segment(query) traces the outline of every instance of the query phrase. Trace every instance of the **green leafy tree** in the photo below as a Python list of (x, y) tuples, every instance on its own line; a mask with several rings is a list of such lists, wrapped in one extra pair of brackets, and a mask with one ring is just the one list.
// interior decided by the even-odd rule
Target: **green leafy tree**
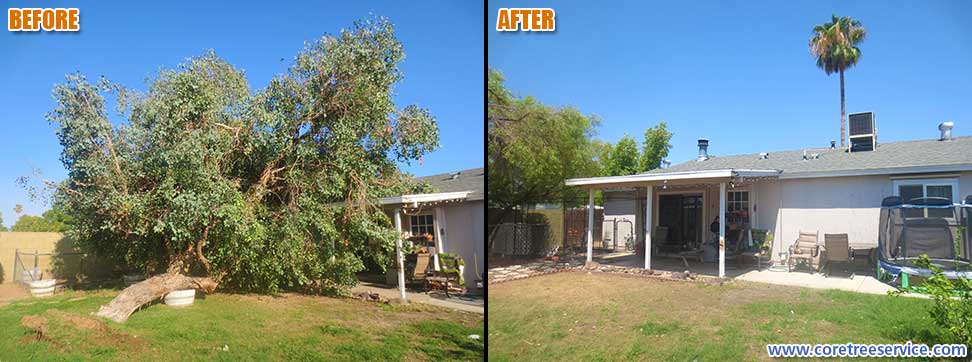
[(608, 176), (615, 176), (630, 175), (639, 173), (639, 154), (636, 142), (633, 138), (626, 134), (611, 148), (606, 167)]
[(598, 121), (597, 117), (583, 115), (577, 109), (570, 107), (555, 108), (543, 104), (531, 97), (516, 98), (505, 86), (503, 76), (496, 69), (490, 69), (488, 75), (487, 103), (488, 171), (489, 206), (500, 210), (489, 219), (490, 225), (502, 219), (520, 205), (543, 202), (559, 202), (566, 199), (576, 203), (586, 191), (564, 186), (564, 181), (569, 178), (597, 176), (601, 170), (595, 160), (598, 151), (592, 140)]
[(42, 216), (36, 216), (23, 214), (12, 227), (10, 231), (19, 232), (61, 232), (65, 231), (69, 228), (66, 224), (56, 221), (48, 219)]
[(667, 157), (672, 145), (669, 143), (673, 135), (667, 128), (667, 122), (662, 122), (655, 126), (647, 129), (644, 134), (644, 138), (640, 160), (640, 167), (639, 172), (646, 172), (658, 168), (662, 160)]
[(4, 225), (3, 224), (2, 214), (0, 214), (0, 232), (3, 232), (8, 231), (8, 228)]
[(594, 156), (594, 160), (599, 167), (597, 174), (599, 176), (609, 176), (610, 174), (609, 169), (610, 157), (613, 147), (611, 143), (600, 140), (591, 140), (592, 153)]
[(929, 310), (929, 314), (938, 325), (948, 332), (952, 342), (964, 344), (972, 348), (972, 280), (961, 277), (953, 280), (946, 277), (941, 268), (932, 262), (927, 255), (922, 254), (916, 262), (916, 266), (931, 270), (932, 274), (919, 288), (928, 294), (934, 302)]
[[(282, 289), (339, 293), (354, 284), (365, 259), (384, 266), (397, 238), (386, 215), (377, 205), (377, 199), (421, 188), (398, 169), (397, 162), (412, 163), (439, 146), (436, 122), (428, 111), (412, 104), (401, 109), (393, 103), (394, 85), (403, 78), (399, 66), (405, 55), (391, 23), (382, 18), (355, 23), (351, 28), (306, 44), (286, 73), (273, 78), (265, 88), (252, 90), (243, 72), (210, 52), (181, 64), (178, 69), (163, 69), (142, 93), (104, 80), (91, 84), (83, 75), (72, 75), (53, 89), (57, 107), (48, 115), (63, 148), (61, 157), (69, 177), (55, 186), (56, 197), (74, 217), (73, 230), (82, 247), (136, 271), (162, 273), (155, 286), (161, 289), (194, 285), (207, 289), (224, 286), (246, 291), (271, 292)], [(98, 314), (123, 321), (135, 307), (123, 305), (127, 290)], [(118, 100), (116, 110), (125, 121), (116, 125), (109, 121), (105, 93)], [(157, 289), (128, 293), (128, 297), (140, 301), (154, 297)]]
[(841, 114), (840, 125), (840, 142), (842, 147), (846, 147), (845, 137), (846, 124), (844, 74), (845, 70), (856, 65), (862, 55), (858, 46), (865, 38), (866, 32), (860, 21), (847, 17), (840, 17), (833, 15), (831, 21), (826, 23), (815, 26), (809, 44), (810, 52), (816, 59), (816, 63), (828, 76), (833, 73), (839, 73), (840, 81)]

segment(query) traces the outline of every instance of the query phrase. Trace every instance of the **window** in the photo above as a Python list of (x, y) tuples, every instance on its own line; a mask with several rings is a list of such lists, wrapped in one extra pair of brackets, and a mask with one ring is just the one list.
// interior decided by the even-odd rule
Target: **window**
[(410, 216), (410, 231), (413, 236), (417, 236), (425, 234), (434, 235), (433, 215), (429, 214), (427, 215), (418, 215)]
[[(945, 179), (917, 179), (893, 180), (894, 191), (896, 195), (901, 197), (903, 203), (908, 203), (915, 199), (932, 197), (946, 199), (953, 203), (957, 202), (958, 196), (958, 188), (957, 179), (951, 178)], [(925, 209), (924, 211), (919, 209), (906, 210), (905, 216), (916, 217), (952, 217), (952, 209)]]
[(748, 191), (731, 191), (727, 193), (727, 201), (726, 205), (727, 219), (728, 223), (749, 223), (749, 195)]

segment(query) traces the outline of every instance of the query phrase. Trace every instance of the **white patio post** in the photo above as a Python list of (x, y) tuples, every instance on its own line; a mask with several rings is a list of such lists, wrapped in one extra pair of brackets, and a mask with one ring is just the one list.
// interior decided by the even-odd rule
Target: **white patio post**
[(719, 261), (719, 277), (721, 278), (725, 277), (725, 228), (726, 220), (725, 222), (726, 206), (726, 182), (720, 182), (719, 207)]
[(593, 242), (594, 211), (594, 189), (589, 189), (589, 203), (588, 207), (587, 230), (587, 256), (586, 260), (588, 263), (592, 262)]
[(402, 238), (401, 215), (401, 208), (395, 209), (394, 222), (395, 228), (397, 232), (396, 243), (396, 263), (398, 270), (398, 286), (401, 298), (403, 302), (406, 301), (405, 286), (405, 279), (403, 258), (402, 249)]
[(646, 198), (645, 221), (645, 269), (651, 269), (651, 241), (652, 219), (652, 205), (653, 197), (652, 192), (653, 190), (651, 184), (645, 188), (647, 194)]
[(433, 221), (434, 233), (435, 247), (436, 251), (433, 256), (433, 266), (435, 271), (440, 271), (440, 267), (439, 254), (446, 252), (444, 249), (444, 233), (441, 231), (444, 227), (444, 215), (441, 207), (435, 207), (433, 215)]

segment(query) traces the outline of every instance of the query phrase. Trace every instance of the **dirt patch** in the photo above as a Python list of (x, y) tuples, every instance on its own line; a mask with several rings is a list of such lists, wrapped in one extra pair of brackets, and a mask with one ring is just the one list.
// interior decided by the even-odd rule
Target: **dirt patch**
[(15, 283), (5, 283), (0, 285), (0, 302), (7, 302), (30, 297), (30, 293), (24, 288)]
[(21, 320), (21, 325), (33, 332), (23, 338), (28, 341), (43, 341), (64, 352), (71, 352), (84, 350), (92, 348), (113, 348), (119, 351), (138, 352), (146, 348), (146, 342), (126, 333), (112, 330), (104, 321), (91, 317), (74, 314), (52, 309), (47, 311), (42, 315), (26, 315)]

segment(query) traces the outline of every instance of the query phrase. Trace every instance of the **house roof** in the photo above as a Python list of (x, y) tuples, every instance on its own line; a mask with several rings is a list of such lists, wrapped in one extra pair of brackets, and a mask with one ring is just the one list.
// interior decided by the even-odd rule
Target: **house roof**
[(819, 154), (817, 159), (803, 159), (804, 149), (776, 152), (769, 152), (767, 159), (760, 159), (759, 154), (750, 154), (726, 156), (710, 156), (709, 160), (701, 161), (691, 160), (667, 168), (648, 171), (645, 175), (740, 169), (753, 170), (776, 170), (781, 171), (779, 178), (800, 178), (884, 174), (967, 171), (972, 169), (972, 136), (954, 137), (951, 141), (941, 141), (934, 139), (879, 143), (873, 151), (846, 152), (842, 149), (806, 149), (806, 155)]
[(438, 193), (446, 193), (467, 191), (471, 191), (469, 198), (483, 197), (485, 188), (484, 184), (485, 176), (484, 168), (480, 168), (468, 169), (464, 170), (415, 178), (416, 181), (429, 183), (434, 191)]

